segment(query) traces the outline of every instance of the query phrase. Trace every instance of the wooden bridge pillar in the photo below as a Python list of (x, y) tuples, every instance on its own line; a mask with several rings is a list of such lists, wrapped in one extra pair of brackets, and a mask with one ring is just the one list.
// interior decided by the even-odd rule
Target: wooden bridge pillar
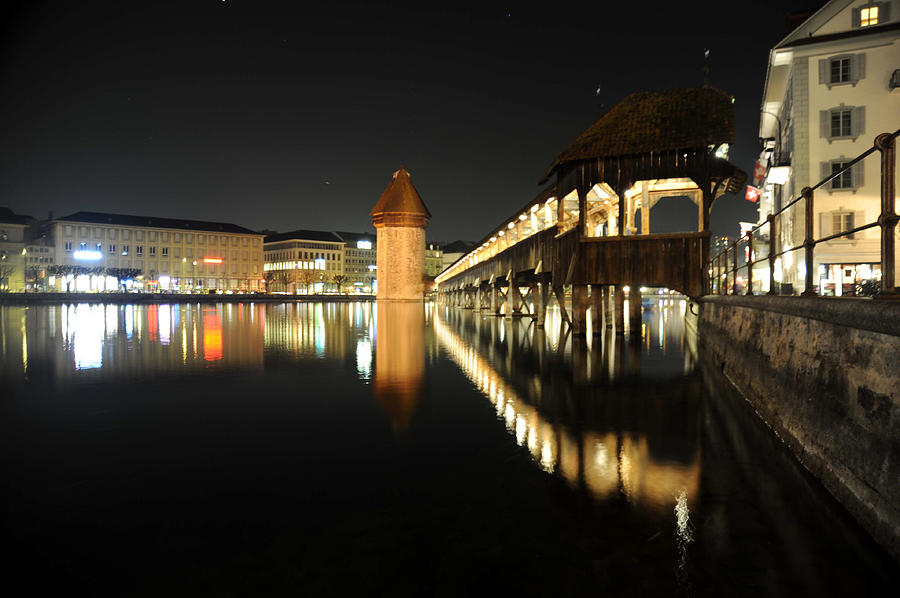
[(609, 329), (613, 327), (613, 321), (611, 311), (612, 291), (611, 293), (612, 287), (608, 285), (603, 285), (601, 289), (603, 308), (603, 316), (605, 323), (605, 328)]
[(614, 325), (616, 334), (624, 334), (624, 324), (625, 320), (624, 315), (624, 293), (622, 285), (615, 285), (614, 294), (614, 299), (615, 323)]
[(545, 324), (547, 305), (549, 301), (551, 290), (551, 286), (549, 282), (543, 282), (539, 284), (539, 288), (537, 294), (534, 296), (535, 306), (536, 328), (543, 328)]
[(586, 327), (588, 300), (588, 292), (587, 285), (581, 284), (572, 284), (572, 307), (571, 322), (573, 335), (578, 336), (582, 336), (586, 334)]
[(482, 308), (482, 293), (481, 286), (480, 284), (474, 288), (474, 304), (473, 308), (475, 312), (480, 312)]
[(491, 285), (491, 293), (490, 314), (500, 316), (500, 295), (499, 286), (496, 282)]
[(630, 333), (634, 335), (640, 335), (642, 332), (642, 322), (641, 318), (642, 302), (640, 288), (635, 284), (630, 285), (629, 300), (629, 323)]
[(592, 332), (592, 336), (599, 336), (603, 326), (602, 317), (603, 319), (603, 291), (601, 285), (591, 285), (591, 296)]

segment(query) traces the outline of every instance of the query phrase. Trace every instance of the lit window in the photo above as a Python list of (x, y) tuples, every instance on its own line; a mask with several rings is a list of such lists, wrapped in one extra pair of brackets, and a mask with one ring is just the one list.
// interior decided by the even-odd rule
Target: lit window
[(149, 246), (149, 255), (151, 256), (155, 256), (156, 254), (156, 248), (155, 246), (151, 246), (150, 248)]
[(127, 256), (129, 253), (129, 245), (123, 245), (122, 248), (122, 254), (123, 256)]
[(142, 245), (138, 245), (137, 247), (136, 245), (136, 253), (138, 256), (142, 256), (143, 254), (143, 247)]
[(879, 10), (878, 6), (864, 7), (860, 11), (860, 26), (864, 27), (877, 24), (879, 21)]
[(87, 243), (85, 242), (81, 242), (80, 245), (80, 250), (85, 251), (87, 250)]

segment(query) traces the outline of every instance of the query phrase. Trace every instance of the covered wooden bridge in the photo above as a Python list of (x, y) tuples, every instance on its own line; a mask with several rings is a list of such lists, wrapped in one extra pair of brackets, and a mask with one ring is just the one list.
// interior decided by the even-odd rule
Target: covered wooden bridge
[[(633, 331), (640, 331), (640, 286), (663, 286), (696, 298), (707, 289), (706, 263), (709, 255), (709, 214), (714, 201), (724, 193), (740, 190), (747, 176), (727, 160), (728, 148), (734, 141), (733, 99), (721, 90), (705, 87), (631, 94), (599, 118), (556, 158), (540, 182), (555, 181), (487, 235), (477, 248), (461, 258), (436, 278), (440, 300), (459, 306), (488, 311), (509, 317), (529, 315), (542, 327), (552, 292), (574, 334), (586, 334), (587, 308), (593, 304), (593, 332), (600, 333), (602, 319), (620, 333), (624, 328), (625, 287), (630, 288), (629, 303)], [(650, 210), (662, 197), (687, 197), (696, 205), (697, 232), (650, 234)], [(571, 307), (567, 310), (565, 297), (571, 293)]]

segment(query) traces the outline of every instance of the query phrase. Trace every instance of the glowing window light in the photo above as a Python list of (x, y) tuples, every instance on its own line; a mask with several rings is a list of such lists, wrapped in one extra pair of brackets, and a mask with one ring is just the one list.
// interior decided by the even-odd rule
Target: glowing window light
[(221, 258), (203, 258), (203, 262), (206, 263), (217, 264), (221, 264), (224, 260)]
[(102, 259), (102, 252), (98, 251), (90, 250), (76, 250), (73, 254), (73, 258), (81, 260), (97, 260)]

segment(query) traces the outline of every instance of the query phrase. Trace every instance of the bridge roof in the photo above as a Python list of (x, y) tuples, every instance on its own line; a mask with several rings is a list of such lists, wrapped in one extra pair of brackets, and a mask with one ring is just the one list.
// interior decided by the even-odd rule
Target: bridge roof
[(604, 114), (578, 136), (572, 144), (559, 154), (541, 180), (543, 184), (559, 166), (567, 162), (596, 158), (605, 158), (691, 148), (701, 148), (722, 143), (733, 143), (735, 139), (733, 100), (726, 92), (710, 87), (701, 87), (632, 93)]
[(393, 213), (400, 214), (411, 214), (422, 215), (430, 219), (431, 215), (412, 183), (408, 172), (402, 167), (394, 173), (393, 178), (370, 213), (373, 218), (377, 215)]

